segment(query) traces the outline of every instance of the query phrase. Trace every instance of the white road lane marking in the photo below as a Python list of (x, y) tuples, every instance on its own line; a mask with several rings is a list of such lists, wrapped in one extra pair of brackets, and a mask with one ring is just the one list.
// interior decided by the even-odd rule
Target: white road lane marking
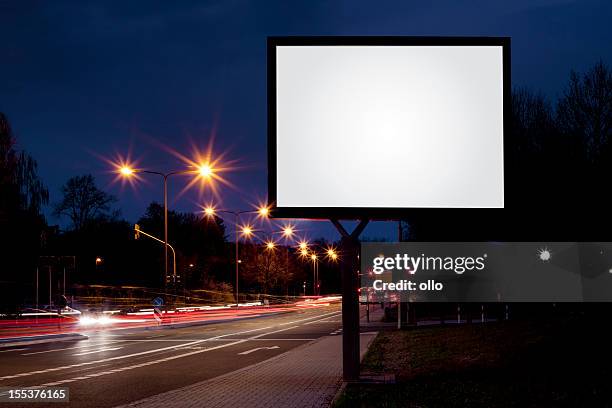
[(307, 325), (317, 323), (341, 323), (341, 320), (330, 320), (329, 318), (327, 319), (326, 319), (319, 321), (304, 323)]
[(4, 350), (0, 350), (0, 353), (10, 352), (17, 351), (23, 351), (28, 349), (26, 348), (20, 348), (16, 349), (12, 349)]
[[(126, 371), (144, 367), (169, 361), (198, 354), (239, 344), (249, 341), (251, 338), (240, 340), (230, 343), (194, 351), (182, 354), (145, 362), (130, 366), (121, 367), (116, 369), (94, 373), (84, 376), (66, 379), (40, 385), (37, 387), (45, 387), (54, 386), (97, 377), (104, 376), (124, 371)], [(289, 330), (299, 327), (300, 326), (293, 326), (291, 327), (261, 334), (253, 337), (254, 338), (258, 338), (266, 335)]]
[(254, 352), (261, 350), (272, 350), (281, 348), (278, 346), (271, 346), (269, 347), (260, 347), (252, 349), (239, 353), (236, 354), (241, 355), (247, 355)]
[[(251, 339), (248, 341), (312, 341), (318, 339), (316, 338), (259, 338), (255, 339)], [(240, 340), (238, 339), (232, 339), (235, 340)]]
[(48, 350), (39, 351), (35, 352), (23, 353), (21, 354), (22, 356), (33, 355), (49, 353), (61, 351), (70, 350), (86, 349), (97, 346), (101, 346), (103, 344), (85, 344), (87, 345), (83, 345), (74, 347), (60, 348)]
[(88, 351), (79, 353), (73, 354), (73, 356), (79, 356), (92, 354), (102, 352), (108, 351), (112, 351), (122, 349), (122, 347), (116, 347), (112, 348), (103, 348), (95, 350)]
[[(226, 337), (234, 336), (269, 329), (275, 326), (268, 326), (239, 332), (225, 334), (206, 339), (198, 340), (184, 344), (170, 346), (124, 355), (116, 356), (98, 360), (84, 362), (62, 366), (15, 374), (0, 377), (0, 381), (10, 379), (18, 378), (40, 374), (59, 371), (73, 368), (119, 360), (134, 357), (170, 350), (174, 350), (190, 346), (204, 342)], [(303, 319), (294, 321), (294, 323), (309, 321), (318, 317), (324, 318), (334, 314), (339, 315), (341, 312), (336, 311), (317, 316), (313, 316)], [(204, 350), (199, 350), (192, 353), (198, 353), (237, 344), (238, 342), (220, 345), (216, 347)], [(151, 361), (151, 364), (155, 364), (158, 362), (171, 361), (163, 359)], [(276, 332), (269, 332), (255, 337), (258, 338)], [(276, 326), (285, 325), (286, 323), (276, 325)], [(174, 356), (167, 358), (173, 359)], [(185, 355), (179, 355), (178, 358)]]

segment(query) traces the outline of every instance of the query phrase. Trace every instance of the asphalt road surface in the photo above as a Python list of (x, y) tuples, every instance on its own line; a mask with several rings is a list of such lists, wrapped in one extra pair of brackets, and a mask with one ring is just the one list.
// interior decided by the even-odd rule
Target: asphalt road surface
[[(267, 359), (322, 336), (339, 335), (341, 326), (341, 313), (339, 304), (332, 305), (243, 320), (180, 328), (160, 328), (117, 330), (90, 333), (87, 340), (69, 341), (0, 348), (0, 387), (52, 386), (69, 388), (70, 404), (57, 403), (49, 404), (55, 407), (110, 407), (126, 403), (215, 377)], [(43, 406), (43, 403), (31, 403), (26, 406)], [(18, 407), (17, 403), (6, 403), (5, 406)]]

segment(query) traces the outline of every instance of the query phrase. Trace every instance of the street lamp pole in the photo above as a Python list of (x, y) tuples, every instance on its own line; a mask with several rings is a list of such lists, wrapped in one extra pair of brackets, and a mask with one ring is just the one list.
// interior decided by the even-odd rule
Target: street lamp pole
[[(150, 170), (134, 169), (128, 166), (124, 166), (119, 169), (120, 174), (126, 177), (130, 177), (136, 173), (143, 173), (157, 175), (163, 177), (164, 224), (164, 241), (164, 283), (168, 277), (168, 206), (168, 178), (173, 175), (188, 174), (199, 174), (203, 177), (210, 178), (214, 171), (208, 164), (205, 164), (194, 170), (186, 170), (174, 171), (166, 173)], [(173, 271), (173, 282), (177, 281), (176, 270)]]
[(311, 256), (312, 261), (313, 265), (313, 295), (316, 296), (316, 289), (317, 283), (316, 268), (317, 256), (314, 252)]
[[(219, 210), (212, 207), (208, 207), (204, 209), (204, 213), (208, 216), (213, 216), (217, 213), (221, 213), (230, 214), (234, 216), (235, 229), (235, 294), (236, 308), (238, 308), (239, 302), (239, 238), (240, 234), (239, 227), (239, 218), (241, 214), (258, 212), (261, 216), (267, 216), (267, 207), (260, 208), (258, 211), (251, 211), (247, 210), (243, 211)], [(245, 228), (242, 232), (248, 235), (252, 233), (249, 228), (248, 233)]]
[[(192, 174), (197, 171), (187, 170), (177, 171), (166, 173), (159, 172), (155, 171), (145, 170), (137, 170), (137, 172), (157, 175), (163, 178), (164, 211), (164, 269), (165, 273), (164, 278), (165, 283), (168, 276), (168, 178), (173, 175), (186, 174)], [(173, 282), (176, 282), (176, 270), (174, 270), (173, 275)]]
[(235, 221), (235, 284), (236, 300), (236, 307), (238, 310), (239, 300), (239, 249), (238, 245), (239, 235), (239, 213), (234, 211)]

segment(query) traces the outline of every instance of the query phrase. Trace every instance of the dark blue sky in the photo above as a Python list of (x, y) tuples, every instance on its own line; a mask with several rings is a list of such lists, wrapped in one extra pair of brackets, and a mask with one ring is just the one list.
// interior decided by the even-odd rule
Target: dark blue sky
[[(0, 37), (3, 43), (0, 58), (0, 111), (7, 113), (18, 137), (19, 147), (28, 150), (38, 161), (42, 177), (49, 187), (52, 201), (59, 200), (59, 188), (70, 176), (93, 173), (101, 186), (118, 196), (123, 216), (134, 222), (150, 201), (161, 198), (161, 187), (154, 179), (135, 190), (111, 183), (108, 165), (95, 155), (110, 157), (131, 152), (146, 167), (171, 171), (183, 164), (151, 141), (188, 154), (190, 141), (205, 146), (209, 136), (216, 128), (215, 151), (227, 151), (229, 158), (238, 160), (243, 168), (226, 176), (237, 188), (222, 188), (220, 207), (247, 209), (250, 203), (266, 198), (266, 35), (487, 35), (512, 37), (513, 85), (534, 88), (554, 100), (561, 92), (571, 69), (583, 70), (600, 59), (612, 63), (612, 1), (558, 1), (554, 0), (389, 2), (385, 1), (236, 1), (206, 2), (134, 1), (78, 2), (16, 0), (0, 2)], [(364, 236), (394, 238), (396, 227), (390, 223), (374, 223), (365, 231)], [(171, 203), (174, 209), (194, 212), (199, 197), (189, 192)], [(309, 224), (310, 236), (337, 237), (330, 223)], [(171, 195), (183, 188), (185, 179), (175, 178)]]

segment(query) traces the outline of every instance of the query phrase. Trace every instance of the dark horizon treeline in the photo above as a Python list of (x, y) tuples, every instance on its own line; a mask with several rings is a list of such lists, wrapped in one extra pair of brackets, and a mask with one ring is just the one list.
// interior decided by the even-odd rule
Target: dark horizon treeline
[[(512, 93), (511, 117), (506, 119), (511, 133), (505, 135), (505, 210), (459, 210), (407, 212), (406, 220), (409, 226), (403, 235), (407, 239), (440, 241), (445, 240), (502, 240), (607, 241), (612, 224), (608, 183), (612, 162), (612, 71), (601, 61), (583, 73), (572, 72), (560, 97), (555, 102), (527, 88), (515, 88)], [(43, 206), (50, 204), (49, 193), (38, 177), (36, 161), (25, 152), (16, 150), (14, 134), (5, 115), (0, 113), (0, 298), (0, 304), (11, 307), (32, 299), (36, 267), (68, 268), (68, 283), (125, 284), (158, 287), (163, 285), (163, 245), (145, 238), (134, 240), (133, 225), (122, 219), (114, 206), (115, 198), (98, 189), (92, 176), (81, 175), (70, 178), (62, 188), (62, 200), (52, 200), (54, 214), (70, 221), (70, 227), (66, 232), (48, 224), (42, 212)], [(183, 284), (190, 288), (232, 290), (234, 281), (234, 247), (227, 239), (225, 225), (221, 219), (210, 220), (198, 215), (169, 211), (170, 242), (177, 250), (177, 270)], [(291, 276), (287, 273), (287, 258), (282, 247), (269, 254), (254, 244), (241, 243), (241, 290), (288, 294), (299, 293), (304, 281), (312, 285), (311, 265), (307, 262), (298, 262), (293, 253), (289, 260)], [(138, 222), (143, 230), (159, 237), (163, 237), (163, 206), (152, 202)], [(340, 290), (335, 266), (321, 262), (322, 290), (328, 293)], [(54, 291), (60, 291), (60, 280), (54, 280)]]

